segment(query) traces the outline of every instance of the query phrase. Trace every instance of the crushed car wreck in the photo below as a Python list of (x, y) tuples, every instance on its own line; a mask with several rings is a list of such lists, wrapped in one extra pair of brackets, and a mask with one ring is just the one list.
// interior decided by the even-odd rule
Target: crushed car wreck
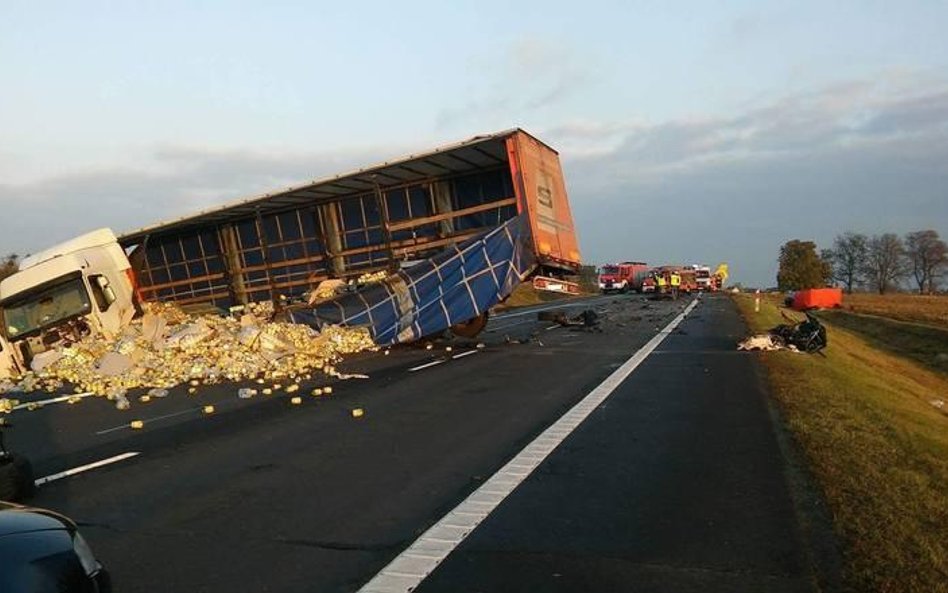
[(787, 350), (810, 353), (819, 353), (828, 345), (826, 328), (812, 312), (805, 311), (806, 319), (802, 321), (795, 320), (782, 311), (781, 315), (790, 323), (779, 325), (771, 329), (765, 334), (750, 336), (738, 344), (737, 350), (754, 351), (764, 351)]

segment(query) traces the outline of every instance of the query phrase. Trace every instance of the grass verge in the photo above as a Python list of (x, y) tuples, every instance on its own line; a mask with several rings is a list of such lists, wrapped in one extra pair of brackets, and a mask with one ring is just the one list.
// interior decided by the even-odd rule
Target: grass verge
[(890, 353), (910, 358), (932, 369), (948, 375), (948, 328), (942, 329), (934, 326), (903, 322), (879, 317), (851, 313), (841, 310), (832, 310), (819, 313), (820, 317), (834, 326), (843, 328), (861, 336), (874, 346)]
[[(948, 591), (948, 416), (930, 403), (935, 399), (948, 400), (948, 379), (915, 362), (875, 348), (858, 335), (829, 324), (829, 346), (824, 357), (780, 352), (760, 354), (775, 395), (788, 426), (799, 443), (832, 512), (835, 529), (843, 545), (845, 587), (854, 591)], [(754, 313), (753, 297), (736, 294), (735, 299), (753, 331), (763, 331), (782, 322), (775, 300), (763, 300), (760, 313)]]

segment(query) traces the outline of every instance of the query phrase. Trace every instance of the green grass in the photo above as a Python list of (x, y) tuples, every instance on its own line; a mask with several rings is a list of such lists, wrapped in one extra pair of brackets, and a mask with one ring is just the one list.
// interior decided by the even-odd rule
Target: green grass
[[(948, 379), (911, 360), (877, 349), (864, 338), (831, 323), (826, 357), (781, 352), (760, 354), (785, 420), (800, 445), (832, 512), (835, 529), (842, 543), (845, 562), (844, 581), (849, 591), (948, 591), (948, 416), (930, 404), (933, 399), (948, 399)], [(736, 300), (753, 331), (762, 331), (782, 322), (774, 300), (764, 300), (760, 313), (754, 313), (752, 296), (737, 295)]]
[(948, 329), (914, 323), (909, 323), (873, 316), (850, 313), (842, 310), (820, 312), (820, 317), (834, 326), (843, 328), (859, 335), (872, 345), (885, 351), (912, 359), (927, 367), (948, 375)]

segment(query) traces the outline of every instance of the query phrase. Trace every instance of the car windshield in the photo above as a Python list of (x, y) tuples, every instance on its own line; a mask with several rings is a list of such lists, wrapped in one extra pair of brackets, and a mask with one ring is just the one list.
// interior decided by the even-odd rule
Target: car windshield
[(607, 267), (603, 267), (601, 273), (604, 275), (614, 275), (618, 273), (618, 268), (614, 266), (605, 266)]
[(709, 278), (711, 273), (707, 270), (698, 270), (695, 275), (699, 278)]
[(4, 326), (7, 337), (11, 339), (45, 328), (67, 318), (86, 313), (91, 310), (91, 302), (80, 277), (72, 277), (37, 291), (23, 298), (19, 298), (3, 307)]

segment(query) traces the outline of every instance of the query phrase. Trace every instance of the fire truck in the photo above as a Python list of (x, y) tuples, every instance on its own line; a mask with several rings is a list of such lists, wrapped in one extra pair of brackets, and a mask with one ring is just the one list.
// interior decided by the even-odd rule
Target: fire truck
[(598, 277), (599, 288), (602, 293), (617, 292), (627, 292), (631, 291), (642, 292), (643, 282), (648, 276), (648, 265), (643, 262), (624, 262), (616, 264), (609, 264), (602, 267)]

